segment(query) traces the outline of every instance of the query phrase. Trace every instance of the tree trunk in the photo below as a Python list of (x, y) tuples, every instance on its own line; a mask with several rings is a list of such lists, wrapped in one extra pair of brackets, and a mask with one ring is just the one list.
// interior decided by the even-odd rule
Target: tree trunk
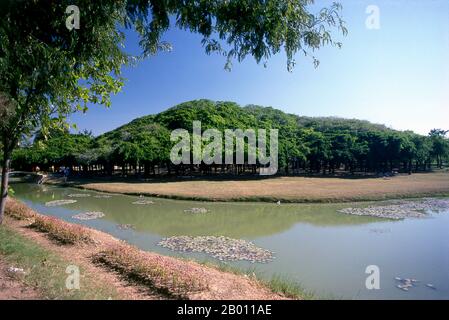
[(11, 153), (6, 151), (4, 151), (4, 157), (2, 165), (1, 187), (0, 190), (1, 190), (0, 195), (0, 225), (2, 224), (6, 205), (6, 201), (8, 196), (9, 178), (9, 174)]

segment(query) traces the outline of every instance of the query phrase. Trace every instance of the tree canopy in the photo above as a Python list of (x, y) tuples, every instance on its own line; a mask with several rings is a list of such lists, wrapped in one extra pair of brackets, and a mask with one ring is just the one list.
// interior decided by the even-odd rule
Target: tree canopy
[[(238, 62), (251, 55), (257, 62), (268, 60), (273, 54), (285, 51), (289, 70), (294, 64), (294, 57), (297, 52), (308, 54), (326, 44), (341, 46), (331, 35), (332, 29), (338, 29), (345, 34), (346, 30), (340, 16), (341, 6), (337, 3), (313, 13), (311, 8), (312, 0), (265, 0), (190, 1), (172, 0), (76, 0), (80, 15), (80, 28), (67, 28), (67, 9), (73, 8), (73, 2), (68, 0), (54, 1), (41, 0), (29, 1), (3, 0), (0, 4), (0, 92), (2, 96), (2, 104), (8, 106), (8, 116), (2, 118), (0, 137), (3, 154), (0, 206), (0, 224), (2, 220), (8, 188), (8, 172), (12, 153), (23, 135), (30, 135), (36, 128), (40, 128), (45, 137), (51, 127), (66, 127), (66, 116), (77, 111), (86, 111), (89, 103), (110, 106), (110, 95), (116, 93), (124, 86), (120, 68), (161, 50), (170, 49), (170, 45), (162, 40), (163, 34), (172, 26), (201, 35), (206, 53), (218, 52), (226, 57), (226, 68), (235, 58)], [(139, 34), (142, 54), (136, 58), (124, 51), (125, 29), (132, 29)]]
[[(396, 169), (405, 172), (428, 170), (433, 161), (439, 168), (449, 156), (449, 141), (444, 130), (432, 130), (428, 136), (419, 135), (410, 131), (397, 131), (381, 125), (355, 119), (302, 117), (292, 114), (288, 114), (274, 108), (251, 105), (241, 107), (233, 102), (216, 102), (208, 100), (196, 100), (183, 103), (158, 114), (138, 118), (116, 129), (95, 138), (87, 134), (67, 134), (62, 138), (58, 135), (45, 142), (43, 149), (40, 143), (36, 142), (31, 146), (15, 151), (13, 165), (26, 170), (38, 165), (47, 170), (49, 166), (79, 166), (83, 168), (79, 173), (102, 174), (112, 174), (114, 166), (120, 167), (123, 174), (135, 173), (145, 175), (156, 174), (155, 167), (162, 168), (165, 173), (203, 172), (209, 174), (214, 170), (221, 173), (255, 172), (260, 165), (239, 167), (231, 165), (225, 166), (210, 165), (188, 166), (175, 166), (170, 162), (169, 155), (173, 144), (170, 140), (170, 131), (177, 129), (185, 129), (192, 134), (192, 121), (201, 121), (202, 132), (212, 127), (222, 131), (226, 129), (279, 129), (279, 162), (281, 174), (313, 173), (362, 172), (387, 173)], [(96, 169), (89, 172), (89, 166), (96, 166)]]

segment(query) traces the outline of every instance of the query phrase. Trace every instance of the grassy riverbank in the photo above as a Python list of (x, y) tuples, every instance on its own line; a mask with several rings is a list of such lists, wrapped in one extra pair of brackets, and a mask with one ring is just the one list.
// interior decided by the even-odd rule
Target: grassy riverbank
[[(410, 175), (401, 175), (389, 178), (368, 178), (306, 177), (278, 177), (254, 179), (222, 180), (210, 179), (199, 179), (180, 181), (151, 181), (145, 182), (134, 180), (96, 179), (74, 179), (69, 182), (71, 186), (104, 192), (119, 193), (133, 195), (143, 195), (176, 199), (208, 201), (256, 201), (273, 202), (277, 201), (299, 203), (322, 202), (351, 202), (434, 196), (449, 196), (449, 172), (444, 171), (429, 173), (422, 173)], [(59, 183), (57, 180), (49, 183)]]
[[(303, 298), (299, 288), (276, 279), (266, 282), (259, 280), (254, 276), (231, 272), (227, 272), (223, 269), (143, 251), (129, 245), (105, 233), (39, 214), (14, 199), (8, 199), (5, 224), (0, 227), (0, 264), (5, 270), (10, 267), (20, 268), (25, 271), (17, 280), (20, 284), (37, 291), (36, 298), (55, 299), (168, 299), (176, 298), (195, 299), (270, 299)], [(70, 264), (80, 268), (80, 290), (67, 290), (65, 284), (67, 276), (66, 269)]]
[[(15, 231), (11, 226), (3, 225), (0, 228), (0, 260), (2, 263), (2, 269), (0, 272), (8, 274), (9, 281), (20, 282), (12, 287), (22, 286), (21, 290), (13, 296), (8, 296), (8, 288), (2, 289), (2, 299), (20, 298), (24, 288), (30, 288), (34, 293), (32, 298), (37, 299), (119, 299), (120, 297), (113, 287), (105, 286), (94, 279), (93, 275), (87, 274), (85, 270), (80, 268), (80, 275), (82, 278), (82, 285), (79, 290), (68, 290), (65, 285), (68, 274), (66, 273), (67, 267), (75, 263), (67, 259)], [(14, 273), (8, 272), (8, 268), (18, 268), (24, 270)]]

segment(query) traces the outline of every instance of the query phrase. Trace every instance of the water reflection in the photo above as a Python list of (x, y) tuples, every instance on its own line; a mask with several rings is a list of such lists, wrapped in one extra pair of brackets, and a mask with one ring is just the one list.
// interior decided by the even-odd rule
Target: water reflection
[[(247, 203), (213, 203), (159, 199), (152, 199), (155, 204), (141, 205), (134, 204), (136, 197), (121, 195), (113, 195), (109, 198), (95, 198), (99, 193), (91, 191), (82, 191), (75, 189), (27, 184), (18, 184), (13, 187), (24, 200), (40, 203), (62, 199), (77, 199), (77, 203), (63, 206), (68, 209), (86, 211), (103, 211), (106, 215), (103, 219), (119, 224), (132, 224), (137, 231), (154, 233), (162, 236), (185, 235), (222, 235), (237, 238), (251, 238), (267, 236), (283, 232), (300, 222), (320, 226), (354, 225), (380, 221), (370, 217), (356, 217), (337, 213), (335, 209), (345, 205), (340, 206), (321, 204), (287, 204)], [(206, 207), (210, 212), (202, 214), (186, 213), (184, 210), (195, 207)], [(70, 194), (78, 194), (83, 192), (91, 195), (91, 197), (81, 198), (69, 198)]]
[[(214, 203), (158, 199), (152, 199), (155, 204), (143, 205), (132, 205), (139, 197), (114, 195), (110, 198), (95, 198), (96, 192), (53, 186), (41, 186), (23, 183), (14, 185), (17, 197), (41, 213), (56, 216), (68, 221), (83, 224), (111, 234), (143, 249), (166, 254), (216, 262), (213, 258), (199, 254), (174, 252), (156, 245), (163, 237), (181, 235), (222, 235), (234, 238), (250, 240), (260, 247), (274, 252), (276, 258), (267, 264), (240, 262), (228, 262), (233, 266), (244, 268), (252, 267), (268, 278), (276, 273), (301, 283), (306, 289), (314, 291), (320, 296), (373, 299), (380, 298), (411, 299), (449, 299), (449, 212), (433, 213), (423, 219), (408, 219), (397, 221), (341, 214), (336, 211), (354, 204), (288, 204), (242, 203)], [(379, 265), (381, 276), (381, 290), (367, 290), (365, 286), (366, 275), (365, 270), (368, 265)], [(430, 289), (423, 285), (407, 292), (397, 288), (395, 277), (420, 279), (423, 283), (433, 283), (438, 290)], [(81, 221), (71, 218), (75, 214), (87, 211), (100, 211), (106, 213), (103, 219)], [(76, 203), (58, 207), (46, 207), (45, 202), (61, 199), (77, 199)], [(211, 212), (202, 214), (184, 213), (185, 209), (206, 207)], [(89, 193), (92, 197), (70, 198), (68, 194)], [(118, 228), (118, 224), (131, 224), (136, 230)], [(365, 207), (370, 204), (357, 204)]]

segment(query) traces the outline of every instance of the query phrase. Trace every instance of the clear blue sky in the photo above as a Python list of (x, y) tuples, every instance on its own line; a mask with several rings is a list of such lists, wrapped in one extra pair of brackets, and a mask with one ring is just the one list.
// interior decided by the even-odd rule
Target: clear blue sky
[[(272, 58), (266, 69), (249, 58), (241, 64), (235, 63), (231, 72), (224, 71), (224, 58), (217, 55), (206, 56), (198, 36), (180, 30), (172, 30), (163, 37), (175, 47), (171, 53), (161, 53), (144, 61), (136, 67), (126, 69), (124, 75), (127, 81), (121, 93), (113, 97), (111, 109), (93, 105), (87, 114), (72, 116), (71, 120), (77, 123), (79, 129), (88, 129), (99, 134), (115, 128), (137, 117), (162, 111), (179, 103), (194, 99), (231, 100), (243, 105), (254, 104), (276, 107), (286, 112), (310, 116), (334, 116), (363, 119), (385, 124), (396, 129), (409, 129), (424, 134), (434, 127), (449, 129), (449, 1), (445, 0), (359, 0), (343, 1), (343, 15), (349, 30), (349, 36), (342, 38), (343, 46), (341, 50), (331, 47), (322, 49), (316, 54), (321, 63), (317, 70), (308, 58), (298, 55), (296, 68), (290, 74), (286, 68), (286, 58), (281, 54)], [(370, 30), (365, 27), (367, 5), (378, 5), (380, 12), (380, 30)], [(129, 50), (136, 50), (136, 37), (130, 37), (127, 44)], [(328, 5), (330, 1), (317, 1), (318, 6)]]

